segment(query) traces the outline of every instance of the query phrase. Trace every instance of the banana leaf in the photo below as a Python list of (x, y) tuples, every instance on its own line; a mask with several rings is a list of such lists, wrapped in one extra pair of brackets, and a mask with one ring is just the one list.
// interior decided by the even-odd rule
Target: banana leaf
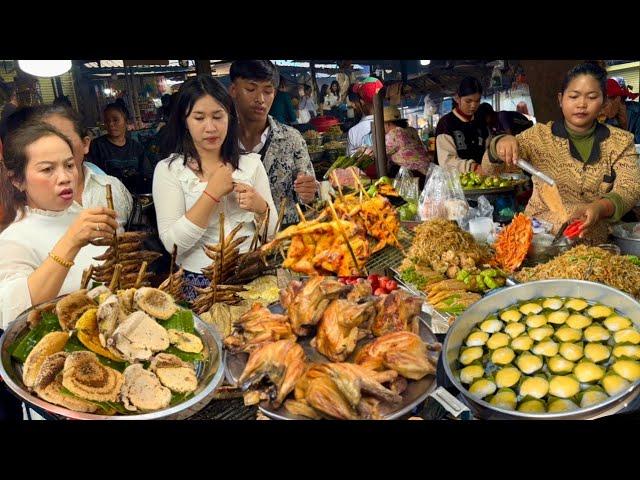
[(43, 337), (49, 333), (62, 330), (59, 323), (58, 317), (54, 314), (50, 312), (41, 312), (42, 320), (34, 329), (26, 332), (20, 339), (15, 341), (9, 348), (9, 352), (13, 358), (22, 363), (24, 363), (28, 355), (35, 346)]
[[(99, 361), (104, 365), (120, 372), (123, 372), (130, 364), (127, 362), (117, 362), (97, 354), (96, 355)], [(64, 351), (68, 352), (81, 351), (90, 351), (87, 347), (82, 344), (75, 334), (68, 341), (65, 347)]]
[(193, 315), (190, 310), (179, 310), (165, 322), (161, 323), (163, 327), (168, 330), (170, 329), (174, 329), (194, 334), (195, 329)]
[(180, 350), (174, 346), (170, 346), (169, 348), (164, 351), (164, 353), (172, 354), (187, 362), (195, 362), (204, 360), (202, 353), (195, 353), (185, 352)]

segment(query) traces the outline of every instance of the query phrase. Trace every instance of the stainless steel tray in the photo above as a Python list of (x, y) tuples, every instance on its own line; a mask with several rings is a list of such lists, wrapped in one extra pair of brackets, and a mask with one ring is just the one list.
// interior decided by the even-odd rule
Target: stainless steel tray
[(521, 284), (501, 290), (480, 300), (472, 305), (453, 323), (444, 342), (442, 352), (445, 371), (449, 379), (462, 394), (465, 402), (477, 417), (485, 419), (592, 419), (612, 414), (626, 407), (640, 392), (640, 380), (636, 381), (626, 390), (609, 398), (602, 403), (568, 412), (556, 413), (528, 413), (503, 409), (492, 405), (474, 396), (462, 385), (454, 371), (460, 348), (471, 329), (488, 315), (519, 301), (548, 296), (553, 297), (578, 297), (614, 307), (634, 323), (636, 327), (640, 327), (640, 303), (627, 294), (602, 284), (578, 280), (544, 280)]
[(33, 307), (23, 313), (10, 324), (0, 339), (0, 375), (9, 388), (22, 400), (36, 409), (44, 410), (58, 417), (71, 419), (98, 420), (124, 420), (183, 419), (195, 414), (210, 402), (216, 389), (224, 379), (224, 359), (220, 354), (222, 350), (222, 343), (220, 337), (212, 326), (206, 323), (194, 314), (195, 327), (204, 344), (205, 361), (196, 362), (196, 372), (198, 380), (198, 386), (192, 397), (183, 402), (165, 409), (147, 413), (109, 416), (78, 412), (49, 403), (30, 393), (22, 381), (22, 365), (10, 356), (8, 350), (12, 343), (28, 328), (27, 319), (29, 312), (37, 307)]
[[(402, 394), (403, 402), (396, 406), (381, 404), (381, 411), (385, 420), (396, 419), (408, 413), (427, 398), (427, 397), (436, 387), (435, 375), (429, 375), (418, 381), (408, 381), (408, 387)], [(244, 369), (250, 354), (244, 353), (232, 354), (225, 350), (225, 371), (228, 382), (235, 386)], [(279, 420), (308, 420), (307, 418), (290, 414), (283, 405), (277, 409), (273, 409), (266, 400), (259, 404), (259, 410), (271, 418)], [(331, 362), (310, 345), (311, 337), (299, 339), (298, 343), (302, 346), (310, 362), (325, 363)], [(425, 319), (421, 317), (420, 328), (420, 336), (426, 342), (431, 343), (438, 342), (427, 324)], [(372, 340), (364, 339), (359, 342), (357, 348), (348, 361), (354, 358), (358, 350)], [(282, 307), (278, 304), (268, 307), (276, 313), (282, 313)]]

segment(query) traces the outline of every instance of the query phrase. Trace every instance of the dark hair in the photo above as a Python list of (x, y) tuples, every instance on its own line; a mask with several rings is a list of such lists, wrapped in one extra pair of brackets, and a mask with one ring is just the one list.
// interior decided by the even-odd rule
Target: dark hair
[(279, 85), (279, 80), (280, 76), (276, 67), (270, 60), (235, 60), (230, 67), (230, 78), (232, 82), (237, 78), (248, 79), (246, 80), (269, 81), (275, 86)]
[(468, 95), (478, 94), (482, 95), (483, 91), (483, 88), (480, 82), (477, 78), (471, 76), (467, 76), (461, 81), (456, 92), (459, 97), (470, 96)]
[(400, 119), (396, 120), (393, 120), (388, 122), (398, 127), (403, 128), (403, 129), (408, 127), (408, 119)]
[(51, 136), (56, 136), (63, 140), (69, 147), (70, 151), (74, 151), (70, 140), (56, 129), (46, 123), (29, 121), (8, 135), (7, 140), (3, 154), (4, 158), (0, 162), (0, 209), (3, 213), (1, 227), (3, 229), (14, 221), (18, 213), (23, 214), (26, 203), (26, 194), (15, 187), (13, 181), (21, 183), (25, 181), (25, 173), (28, 162), (27, 147), (44, 137)]
[(603, 99), (607, 98), (606, 92), (607, 72), (598, 64), (591, 62), (585, 62), (574, 67), (567, 73), (563, 81), (560, 93), (564, 94), (570, 82), (579, 75), (589, 75), (595, 78), (599, 83), (603, 95)]
[(336, 87), (337, 85), (337, 91), (335, 92), (338, 97), (340, 97), (340, 85), (338, 81), (334, 80), (333, 82), (332, 80), (329, 90), (332, 91), (331, 89), (335, 83)]
[(473, 116), (478, 119), (482, 122), (484, 123), (486, 120), (486, 116), (490, 115), (491, 114), (495, 114), (495, 112), (491, 104), (490, 104), (486, 102), (482, 102), (478, 107), (478, 108)]
[(129, 120), (129, 113), (127, 108), (124, 102), (120, 97), (115, 102), (107, 104), (103, 110), (103, 114), (106, 114), (110, 110), (114, 110), (119, 112), (123, 114), (125, 121)]
[(238, 144), (238, 117), (231, 97), (225, 88), (220, 82), (209, 75), (201, 75), (189, 79), (181, 85), (168, 122), (166, 139), (162, 147), (173, 154), (183, 155), (185, 165), (189, 158), (197, 160), (199, 171), (202, 169), (201, 161), (186, 124), (186, 119), (191, 112), (196, 101), (208, 94), (223, 106), (229, 117), (226, 137), (221, 148), (221, 155), (224, 162), (231, 164), (234, 169), (238, 168), (240, 152)]
[(56, 115), (65, 118), (71, 122), (75, 131), (81, 139), (89, 135), (88, 134), (87, 130), (83, 128), (80, 116), (74, 109), (69, 107), (64, 104), (53, 104), (51, 105), (45, 105), (38, 107), (35, 109), (31, 118), (36, 121), (45, 122), (45, 119), (51, 116)]
[(307, 84), (304, 84), (303, 87), (305, 93), (313, 91), (312, 90), (312, 89), (311, 85)]
[(22, 126), (25, 122), (29, 121), (32, 117), (33, 112), (35, 111), (35, 107), (30, 106), (26, 106), (18, 109), (6, 118), (6, 131), (5, 136), (1, 139), (4, 144), (7, 138), (10, 133), (16, 130)]

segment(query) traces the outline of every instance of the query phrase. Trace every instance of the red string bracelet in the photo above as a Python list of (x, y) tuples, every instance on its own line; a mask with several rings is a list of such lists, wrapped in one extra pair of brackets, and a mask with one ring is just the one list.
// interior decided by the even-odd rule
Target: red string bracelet
[(215, 197), (209, 193), (208, 193), (205, 189), (203, 193), (210, 197), (211, 199), (217, 203), (220, 203), (220, 201)]

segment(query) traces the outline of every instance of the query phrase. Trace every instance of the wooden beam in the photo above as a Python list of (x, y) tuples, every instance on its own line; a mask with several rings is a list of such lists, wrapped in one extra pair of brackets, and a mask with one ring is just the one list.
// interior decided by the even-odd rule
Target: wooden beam
[(374, 120), (372, 123), (373, 144), (375, 155), (378, 177), (387, 176), (387, 162), (384, 125), (383, 100), (381, 93), (379, 92), (374, 95), (373, 101), (374, 113)]

